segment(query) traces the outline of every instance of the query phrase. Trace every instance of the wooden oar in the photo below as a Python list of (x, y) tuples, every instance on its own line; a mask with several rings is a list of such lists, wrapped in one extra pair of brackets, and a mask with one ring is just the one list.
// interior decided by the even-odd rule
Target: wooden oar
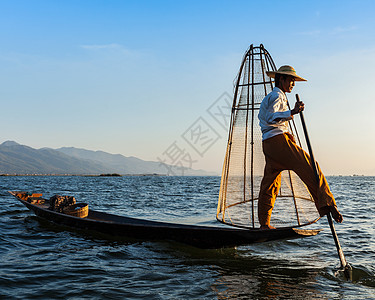
[[(336, 247), (341, 264), (341, 268), (343, 269), (346, 279), (350, 280), (351, 278), (351, 267), (349, 263), (347, 263), (336, 232), (334, 225), (332, 220), (331, 213), (328, 213), (327, 216), (328, 221)], [(312, 164), (313, 169), (317, 182), (318, 184), (320, 180), (313, 153), (312, 148), (308, 134), (307, 129), (307, 127), (304, 118), (303, 112), (301, 110), (300, 115), (303, 129), (306, 141)], [(300, 100), (299, 96), (300, 95), (296, 94), (296, 99), (298, 103)]]

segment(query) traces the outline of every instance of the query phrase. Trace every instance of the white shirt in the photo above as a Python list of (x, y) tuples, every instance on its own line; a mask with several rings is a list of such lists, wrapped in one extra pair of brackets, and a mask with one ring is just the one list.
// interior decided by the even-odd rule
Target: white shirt
[(265, 140), (279, 134), (284, 134), (282, 133), (288, 132), (288, 125), (287, 121), (291, 120), (293, 118), (287, 104), (287, 99), (285, 94), (282, 90), (277, 87), (275, 87), (262, 101), (258, 115), (259, 123), (262, 133), (262, 140)]

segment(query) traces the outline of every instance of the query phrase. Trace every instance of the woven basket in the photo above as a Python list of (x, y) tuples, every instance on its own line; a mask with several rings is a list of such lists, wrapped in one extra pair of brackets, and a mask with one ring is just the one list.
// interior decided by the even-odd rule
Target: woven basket
[(64, 208), (63, 213), (73, 216), (77, 217), (84, 218), (88, 216), (88, 204), (84, 203), (77, 203), (75, 204), (70, 206), (66, 208)]
[(28, 197), (27, 199), (27, 203), (28, 202), (32, 204), (43, 204), (45, 203), (45, 199), (44, 199), (40, 197)]

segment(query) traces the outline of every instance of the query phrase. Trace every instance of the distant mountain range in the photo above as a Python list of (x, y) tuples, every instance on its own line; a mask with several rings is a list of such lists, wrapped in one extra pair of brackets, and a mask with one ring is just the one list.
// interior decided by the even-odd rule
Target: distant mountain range
[(93, 175), (117, 173), (123, 175), (153, 174), (164, 175), (177, 175), (200, 176), (217, 175), (202, 170), (186, 169), (182, 173), (181, 169), (171, 166), (161, 164), (163, 163), (152, 161), (145, 161), (135, 157), (128, 157), (118, 154), (112, 154), (101, 151), (94, 151), (70, 147), (65, 147), (57, 149), (46, 148), (36, 149), (10, 141), (0, 144), (0, 174), (65, 174), (82, 175), (89, 174)]

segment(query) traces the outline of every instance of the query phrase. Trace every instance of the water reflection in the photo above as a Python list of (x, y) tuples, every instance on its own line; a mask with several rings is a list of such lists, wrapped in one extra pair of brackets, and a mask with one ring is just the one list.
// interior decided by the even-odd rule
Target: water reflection
[(375, 299), (375, 252), (373, 220), (375, 209), (375, 178), (333, 177), (328, 178), (332, 190), (344, 214), (345, 222), (336, 227), (346, 257), (353, 266), (353, 282), (347, 282), (334, 275), (339, 263), (336, 250), (327, 224), (323, 220), (315, 225), (326, 230), (315, 237), (297, 240), (254, 245), (235, 249), (203, 250), (169, 242), (109, 241), (102, 237), (69, 230), (46, 223), (35, 217), (5, 191), (18, 189), (46, 193), (47, 197), (57, 194), (72, 194), (81, 202), (86, 202), (97, 210), (109, 211), (121, 215), (163, 220), (174, 220), (213, 225), (220, 182), (220, 178), (145, 178), (43, 177), (0, 178), (1, 205), (0, 210), (0, 271), (0, 299), (16, 295), (19, 299), (40, 297), (48, 298), (52, 293), (61, 298), (78, 298), (82, 295), (95, 299), (103, 296), (114, 299), (134, 298), (187, 299)]
[(282, 279), (279, 280), (272, 277), (267, 278), (250, 275), (236, 274), (231, 275), (227, 274), (221, 277), (212, 287), (216, 293), (218, 299), (300, 299), (302, 294), (309, 299), (328, 299), (325, 295), (316, 290), (310, 278), (303, 278), (295, 282), (291, 282), (289, 283)]
[[(318, 269), (306, 269), (302, 266), (296, 266), (292, 268), (289, 266), (281, 267), (282, 263), (275, 261), (262, 261), (257, 260), (253, 261), (246, 261), (241, 270), (228, 268), (221, 268), (218, 273), (218, 277), (212, 286), (212, 290), (217, 294), (218, 299), (281, 299), (298, 299), (302, 294), (310, 299), (326, 299), (325, 295), (316, 290), (316, 279), (321, 271)], [(249, 268), (248, 264), (252, 265)]]

